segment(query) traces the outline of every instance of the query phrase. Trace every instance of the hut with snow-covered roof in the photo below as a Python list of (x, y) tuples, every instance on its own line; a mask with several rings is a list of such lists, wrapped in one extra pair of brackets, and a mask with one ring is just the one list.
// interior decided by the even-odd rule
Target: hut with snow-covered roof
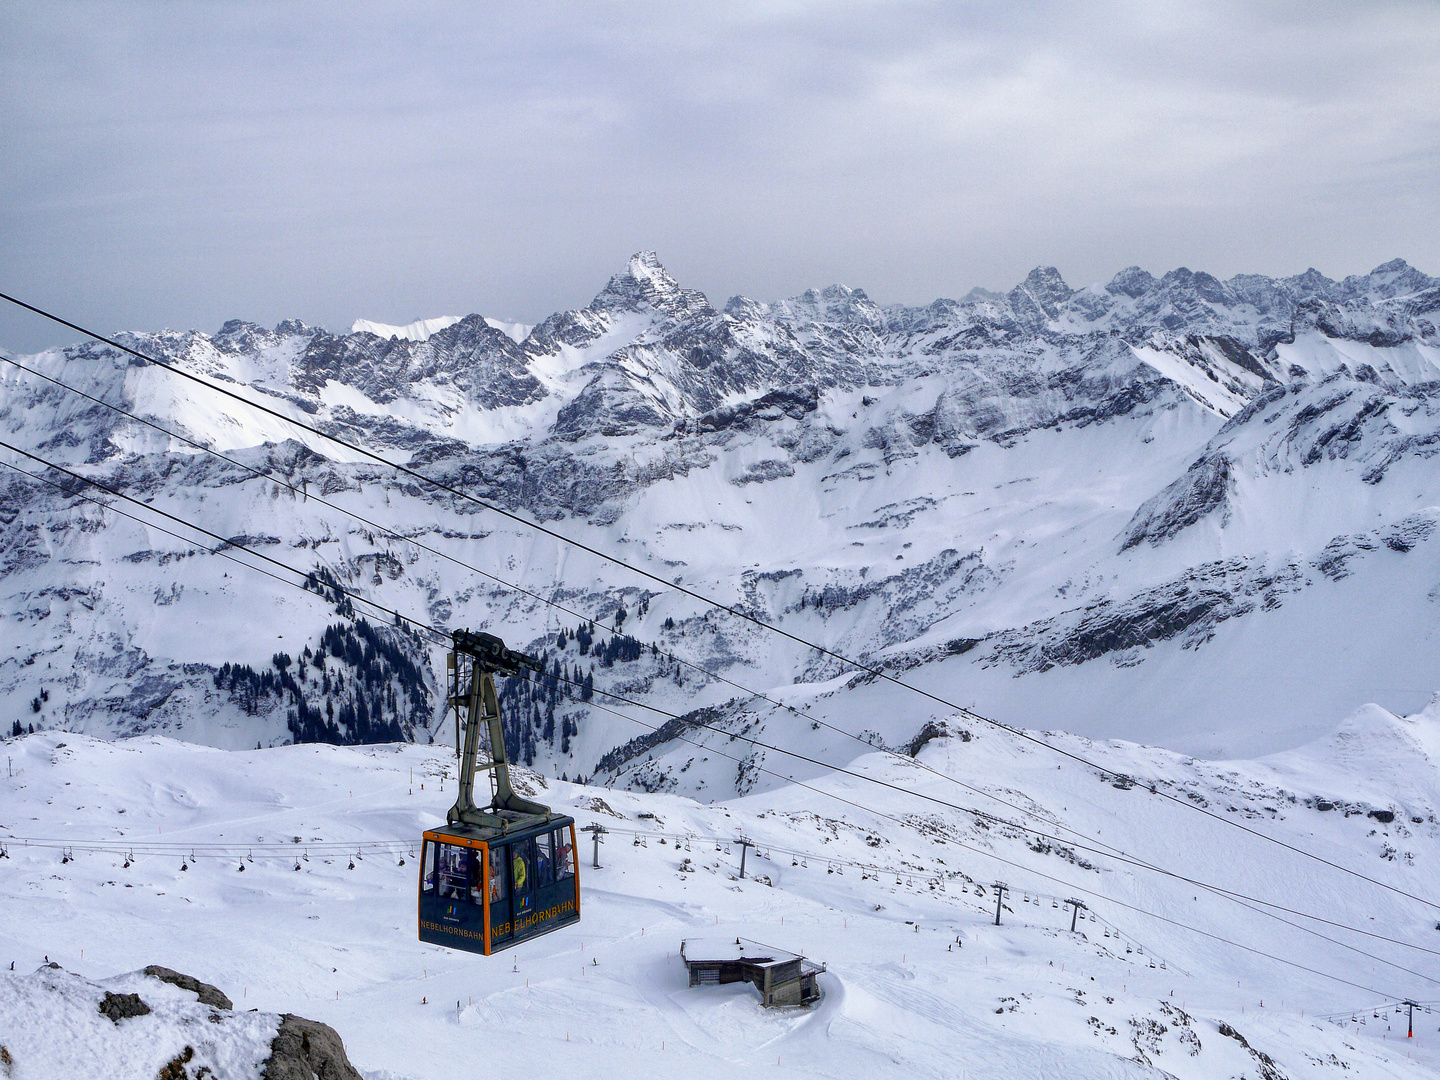
[(692, 938), (682, 940), (680, 954), (689, 972), (689, 986), (715, 985), (745, 981), (759, 989), (764, 1007), (809, 1005), (820, 998), (817, 976), (826, 970), (824, 966), (798, 954), (737, 937), (733, 939), (717, 938)]

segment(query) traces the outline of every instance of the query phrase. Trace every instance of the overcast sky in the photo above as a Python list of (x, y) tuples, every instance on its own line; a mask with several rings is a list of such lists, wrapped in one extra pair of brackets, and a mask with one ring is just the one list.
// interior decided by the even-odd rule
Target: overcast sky
[[(286, 316), (341, 329), (358, 317), (391, 322), (471, 311), (528, 322), (587, 302), (636, 249), (655, 249), (677, 278), (720, 302), (736, 292), (768, 300), (841, 280), (884, 302), (920, 303), (980, 286), (1006, 290), (1037, 264), (1055, 264), (1073, 286), (1106, 280), (1123, 266), (1291, 274), (1313, 266), (1336, 278), (1398, 256), (1440, 274), (1440, 4), (1425, 2), (973, 2), (477, 3), (9, 2), (0, 8), (0, 288), (100, 329), (215, 328), (232, 316), (271, 324)], [(27, 351), (77, 335), (0, 312), (0, 344)]]

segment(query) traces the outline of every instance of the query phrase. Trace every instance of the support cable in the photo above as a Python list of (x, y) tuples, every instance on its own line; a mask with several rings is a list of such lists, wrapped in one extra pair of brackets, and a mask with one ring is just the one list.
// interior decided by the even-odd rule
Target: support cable
[[(693, 725), (720, 734), (739, 739), (749, 744), (786, 755), (835, 773), (870, 782), (905, 795), (915, 796), (949, 809), (981, 817), (1044, 839), (1066, 844), (1063, 839), (980, 811), (902, 787), (896, 784), (842, 767), (837, 766), (742, 735), (736, 735), (716, 726), (696, 721), (688, 721)], [(138, 500), (65, 468), (52, 464), (40, 457), (1, 441), (0, 447), (23, 455), (82, 483), (88, 484), (108, 493), (219, 541), (221, 545), (235, 547), (302, 578), (308, 577), (305, 573), (289, 565)], [(1316, 917), (1259, 899), (1219, 888), (1198, 880), (1188, 878), (1137, 859), (1115, 849), (1103, 852), (1080, 845), (1074, 845), (1095, 854), (1115, 858), (1120, 862), (1142, 869), (1146, 869), (1207, 890), (1239, 902), (1243, 899), (1302, 917), (1327, 922)], [(78, 497), (188, 543), (194, 541), (85, 495), (65, 489), (63, 485), (28, 472), (8, 462), (0, 462), (18, 473), (54, 487), (72, 497)], [(448, 641), (448, 636), (443, 630), (418, 620), (408, 619), (395, 609), (386, 607), (342, 586), (334, 587), (350, 599), (362, 602), (402, 623), (408, 623), (431, 634), (440, 642)], [(1428, 980), (1429, 977), (1304, 927), (1298, 926), (1269, 912), (1257, 911), (1262, 914), (1315, 935), (1342, 947)], [(760, 766), (759, 771), (858, 808), (866, 808), (790, 776)], [(600, 694), (619, 702), (661, 714), (671, 721), (685, 718), (654, 706), (599, 689)], [(310, 592), (302, 583), (290, 581), (262, 568), (229, 555), (223, 550), (218, 549), (213, 552), (238, 564), (256, 570), (277, 581)], [(1378, 938), (1392, 944), (1425, 952), (1434, 951), (1336, 923), (1329, 923), (1338, 927)], [(653, 731), (656, 727), (613, 709), (592, 702), (591, 706)], [(676, 735), (676, 739), (739, 763), (739, 759), (698, 742)], [(580, 683), (562, 676), (547, 673), (543, 677), (580, 687)], [(996, 858), (1000, 857), (949, 838), (944, 838), (949, 842)], [(872, 811), (907, 828), (914, 825), (879, 811)], [(1104, 894), (1088, 893), (1099, 897)], [(1016, 867), (1021, 864), (1007, 863)]]
[[(1, 291), (3, 300), (232, 399), (254, 409), (323, 438), (386, 467), (409, 476), (437, 490), (471, 502), (513, 522), (574, 547), (659, 584), (852, 667), (865, 674), (918, 694), (973, 721), (993, 726), (1023, 740), (1110, 775), (1111, 771), (1073, 752), (1020, 729), (985, 716), (871, 666), (820, 645), (744, 611), (721, 602), (566, 535), (391, 460), (352, 441), (334, 435), (167, 362), (155, 358)], [(1157, 788), (1152, 794), (1352, 877), (1440, 910), (1440, 904), (1240, 823)]]

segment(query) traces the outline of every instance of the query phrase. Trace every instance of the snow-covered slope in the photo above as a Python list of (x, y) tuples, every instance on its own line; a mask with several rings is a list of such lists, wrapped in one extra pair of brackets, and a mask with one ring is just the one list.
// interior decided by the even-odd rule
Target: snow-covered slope
[[(545, 655), (565, 679), (624, 693), (675, 714), (713, 705), (728, 722), (788, 740), (794, 717), (748, 691), (830, 712), (837, 725), (903, 745), (934, 717), (934, 703), (889, 686), (865, 696), (842, 664), (357, 455), (280, 417), (295, 418), (772, 623), (1009, 723), (1132, 739), (1217, 757), (1293, 748), (1368, 700), (1411, 713), (1437, 689), (1433, 661), (1440, 610), (1440, 486), (1432, 459), (1440, 447), (1440, 282), (1398, 261), (1337, 282), (1314, 271), (1287, 279), (1125, 269), (1107, 284), (1072, 290), (1053, 268), (1039, 268), (1014, 289), (914, 308), (877, 306), (860, 290), (836, 285), (770, 304), (737, 297), (718, 308), (641, 252), (586, 306), (520, 329), (477, 315), (419, 333), (334, 335), (291, 320), (271, 330), (234, 320), (216, 333), (128, 334), (127, 344), (281, 413), (264, 414), (103, 345), (78, 346), (0, 366), (0, 439), (209, 530), (202, 536), (123, 504), (143, 525), (80, 499), (73, 477), (0, 476), (0, 682), (17, 722), (108, 735), (157, 731), (235, 749), (299, 738), (424, 738), (437, 721), (436, 648), (347, 602), (337, 585), (439, 628), (484, 627)], [(624, 768), (623, 746), (642, 730), (565, 684), (506, 697), (517, 753), (557, 776)], [(247, 548), (315, 576), (309, 595), (225, 559), (255, 563)], [(38, 375), (66, 381), (181, 438), (80, 398)], [(689, 777), (660, 766), (649, 782), (697, 792)], [(621, 611), (641, 651), (603, 629)], [(3, 459), (39, 474), (36, 462), (3, 450)]]
[(443, 316), (430, 319), (419, 319), (403, 326), (379, 323), (358, 318), (351, 326), (351, 333), (365, 332), (384, 338), (400, 338), (411, 341), (425, 341), (432, 335), (461, 321), (461, 316)]
[[(30, 1052), (53, 1017), (24, 1011), (45, 958), (92, 980), (159, 962), (221, 987), (263, 1038), (278, 1011), (296, 1011), (334, 1026), (367, 1080), (440, 1080), (480, 1056), (499, 1075), (730, 1077), (738, 1070), (824, 1076), (1302, 1077), (1431, 1077), (1440, 1065), (1438, 1019), (1422, 1004), (1411, 1041), (1393, 1001), (1440, 999), (1428, 956), (1384, 939), (1434, 949), (1434, 909), (1268, 843), (1262, 835), (1298, 845), (1377, 880), (1431, 898), (1436, 877), (1440, 710), (1402, 718), (1367, 707), (1312, 744), (1264, 760), (1215, 763), (1126, 743), (1048, 737), (1099, 764), (1100, 773), (1002, 734), (953, 726), (904, 757), (869, 752), (854, 767), (892, 788), (841, 775), (710, 804), (675, 795), (598, 789), (523, 774), (526, 791), (577, 818), (609, 827), (598, 871), (582, 845), (582, 922), (490, 959), (449, 952), (415, 941), (416, 840), (454, 798), (454, 759), (441, 746), (293, 747), (229, 753), (150, 736), (111, 742), (49, 732), (8, 741), (0, 849), (0, 958), (16, 965), (0, 978), (0, 1043), (24, 1047), (15, 1078), (54, 1077)], [(677, 952), (683, 938), (738, 936), (801, 952), (828, 964), (814, 1009), (765, 1011), (749, 986), (689, 987)], [(1122, 862), (1106, 845), (1251, 898), (1244, 902)], [(1156, 797), (1152, 785), (1263, 834), (1251, 836)], [(1056, 837), (1053, 842), (917, 795), (1003, 815)], [(1272, 909), (1272, 919), (1256, 900), (1324, 917), (1329, 925)], [(1009, 883), (1000, 926), (994, 925), (996, 879)], [(734, 839), (754, 841), (742, 881)], [(1087, 903), (1072, 934), (1067, 897)]]

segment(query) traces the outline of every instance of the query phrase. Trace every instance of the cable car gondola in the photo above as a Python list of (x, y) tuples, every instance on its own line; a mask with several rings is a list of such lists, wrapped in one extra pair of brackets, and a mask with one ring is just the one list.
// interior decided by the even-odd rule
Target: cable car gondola
[[(511, 786), (493, 675), (545, 670), (542, 661), (508, 649), (497, 636), (460, 630), (453, 634), (453, 651), (447, 655), (448, 704), (455, 714), (457, 747), (463, 732), (458, 795), (445, 827), (424, 831), (418, 899), (419, 940), (428, 943), (487, 955), (575, 922), (581, 917), (574, 819), (517, 795)], [(475, 805), (473, 791), (482, 724), (487, 729), (491, 762), (478, 766), (490, 773), (492, 800), (484, 810)]]

